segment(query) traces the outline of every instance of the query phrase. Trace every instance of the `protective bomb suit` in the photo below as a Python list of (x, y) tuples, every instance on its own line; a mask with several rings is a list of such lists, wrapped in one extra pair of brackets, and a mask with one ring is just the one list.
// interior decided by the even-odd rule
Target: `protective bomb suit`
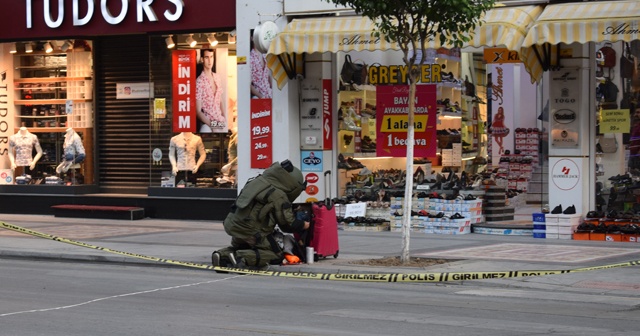
[(212, 252), (212, 262), (213, 266), (246, 267), (262, 268), (269, 264), (280, 264), (284, 257), (282, 247), (274, 238), (277, 225), (282, 231), (290, 233), (301, 233), (310, 223), (297, 219), (292, 207), (292, 203), (302, 192), (306, 187), (306, 183), (300, 170), (292, 165), (288, 159), (281, 163), (275, 162), (260, 175), (248, 181), (231, 207), (231, 211), (224, 220), (224, 231), (231, 236), (231, 246)]

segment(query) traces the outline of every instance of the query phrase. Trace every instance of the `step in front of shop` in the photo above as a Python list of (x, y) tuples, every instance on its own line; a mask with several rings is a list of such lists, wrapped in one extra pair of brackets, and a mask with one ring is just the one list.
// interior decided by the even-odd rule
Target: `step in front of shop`
[(110, 219), (134, 220), (143, 219), (145, 216), (144, 208), (139, 207), (121, 206), (89, 205), (63, 204), (61, 205), (57, 205), (51, 206), (54, 212), (55, 217), (89, 218)]
[(472, 224), (471, 228), (471, 232), (475, 234), (504, 235), (515, 236), (533, 236), (533, 224), (530, 222), (524, 224), (518, 221), (508, 220), (504, 220), (506, 221), (501, 221), (489, 223), (487, 222), (482, 223)]

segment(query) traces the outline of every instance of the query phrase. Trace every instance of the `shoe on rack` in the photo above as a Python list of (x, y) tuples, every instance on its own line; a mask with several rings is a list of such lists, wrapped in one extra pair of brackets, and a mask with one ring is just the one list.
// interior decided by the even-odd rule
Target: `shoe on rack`
[(567, 207), (562, 213), (566, 215), (576, 214), (576, 210), (574, 205)]
[(563, 206), (559, 205), (552, 209), (551, 214), (562, 214), (563, 212), (562, 207)]

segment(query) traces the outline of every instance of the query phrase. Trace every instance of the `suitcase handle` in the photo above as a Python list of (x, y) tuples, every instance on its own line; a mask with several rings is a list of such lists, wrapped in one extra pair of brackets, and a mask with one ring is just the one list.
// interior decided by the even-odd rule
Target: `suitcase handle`
[(330, 188), (331, 186), (331, 182), (327, 176), (327, 175), (331, 176), (331, 170), (328, 170), (324, 172), (325, 182), (325, 190), (327, 194), (326, 193), (325, 202), (325, 206), (328, 208), (326, 209), (330, 209), (334, 206), (333, 205), (331, 201), (331, 192)]

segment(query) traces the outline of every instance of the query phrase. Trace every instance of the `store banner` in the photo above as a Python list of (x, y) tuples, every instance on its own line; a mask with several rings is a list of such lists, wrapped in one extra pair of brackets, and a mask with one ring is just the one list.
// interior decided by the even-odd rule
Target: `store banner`
[(173, 85), (172, 89), (173, 129), (173, 133), (186, 132), (196, 132), (196, 101), (195, 97), (196, 89), (196, 50), (174, 50), (172, 53), (172, 71)]
[(332, 79), (323, 79), (322, 105), (323, 109), (323, 150), (333, 150), (333, 137), (332, 118), (333, 112), (332, 105), (333, 107), (332, 86)]
[(514, 120), (516, 107), (514, 98), (515, 92), (514, 64), (490, 64), (487, 67), (492, 79), (491, 103), (492, 122), (490, 127), (492, 146), (492, 161), (494, 165), (498, 164), (500, 158), (507, 150), (514, 154)]
[[(376, 132), (376, 156), (407, 157), (407, 152), (409, 85), (381, 85), (376, 88), (376, 119), (377, 123)], [(436, 133), (437, 116), (436, 112), (437, 88), (435, 84), (416, 85), (414, 120), (414, 157), (435, 157), (437, 148)]]
[[(580, 128), (579, 115), (581, 100), (581, 70), (576, 67), (566, 67), (556, 71), (550, 71), (550, 97), (549, 104), (551, 131), (551, 146), (557, 148), (579, 148), (580, 142), (579, 132)], [(603, 131), (601, 124), (601, 131)]]
[(272, 163), (272, 140), (273, 136), (272, 109), (272, 99), (251, 99), (251, 120), (250, 124), (251, 132), (251, 168), (260, 169), (267, 169)]

